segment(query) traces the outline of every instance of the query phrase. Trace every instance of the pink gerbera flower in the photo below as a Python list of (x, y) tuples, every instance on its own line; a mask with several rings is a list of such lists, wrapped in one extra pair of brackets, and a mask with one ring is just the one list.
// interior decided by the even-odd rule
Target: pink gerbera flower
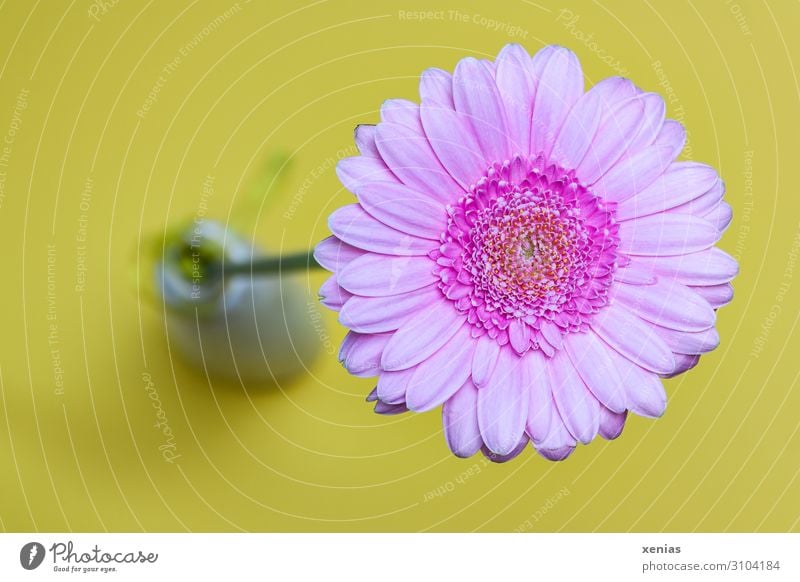
[(561, 460), (598, 435), (611, 440), (621, 433), (628, 410), (645, 417), (662, 416), (667, 402), (661, 379), (686, 371), (720, 342), (715, 327), (715, 310), (730, 301), (737, 262), (714, 246), (731, 220), (731, 207), (722, 200), (724, 185), (714, 169), (701, 163), (674, 161), (684, 147), (685, 133), (679, 122), (665, 119), (665, 101), (620, 77), (605, 79), (584, 93), (583, 75), (577, 57), (564, 47), (548, 46), (531, 58), (520, 45), (507, 45), (493, 62), (466, 57), (457, 64), (453, 75), (435, 68), (424, 71), (420, 84), (421, 105), (400, 99), (385, 102), (378, 126), (360, 125), (355, 136), (361, 155), (341, 161), (336, 172), (358, 202), (335, 211), (328, 222), (333, 235), (316, 246), (318, 262), (335, 274), (320, 289), (324, 304), (339, 311), (339, 321), (349, 329), (339, 357), (352, 375), (377, 377), (377, 388), (369, 395), (377, 413), (422, 412), (443, 405), (444, 434), (452, 453), (465, 458), (481, 450), (495, 462), (513, 458), (530, 442), (546, 459)]

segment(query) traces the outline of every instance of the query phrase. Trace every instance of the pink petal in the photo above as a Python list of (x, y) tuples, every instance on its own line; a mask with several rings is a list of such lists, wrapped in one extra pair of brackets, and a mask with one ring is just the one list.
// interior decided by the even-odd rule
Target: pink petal
[(397, 295), (382, 297), (370, 297), (354, 296), (344, 306), (339, 314), (339, 322), (349, 329), (362, 333), (378, 333), (397, 330), (412, 316), (427, 306), (441, 298), (441, 291), (433, 285), (429, 285), (420, 289)]
[(531, 439), (536, 443), (542, 442), (549, 433), (551, 420), (555, 407), (551, 391), (549, 375), (547, 371), (549, 364), (539, 350), (528, 352), (521, 360), (523, 365), (523, 373), (522, 386), (529, 391), (529, 407), (526, 422), (526, 430)]
[(466, 318), (456, 310), (451, 302), (442, 298), (416, 314), (401, 326), (393, 335), (383, 354), (382, 361), (382, 368), (386, 370), (402, 370), (418, 364), (422, 362), (432, 355), (454, 336), (459, 329), (466, 322)]
[(349, 373), (356, 376), (365, 377), (377, 376), (381, 370), (380, 363), (382, 354), (392, 334), (360, 334), (353, 332), (348, 332), (343, 341), (339, 354), (339, 358)]
[(553, 461), (562, 460), (571, 453), (577, 443), (576, 439), (572, 435), (567, 428), (555, 405), (551, 406), (551, 413), (550, 428), (546, 437), (540, 443), (534, 443), (536, 450), (546, 458)]
[(399, 404), (392, 405), (385, 403), (381, 401), (377, 401), (375, 405), (375, 412), (379, 414), (386, 415), (394, 415), (403, 413), (408, 412), (408, 410), (403, 403)]
[(575, 450), (575, 446), (568, 446), (554, 449), (536, 448), (536, 451), (544, 458), (551, 461), (562, 461), (569, 457)]
[(343, 305), (354, 295), (343, 289), (337, 282), (335, 275), (330, 277), (324, 282), (319, 291), (320, 301), (324, 306), (335, 311), (342, 309)]
[(600, 410), (600, 422), (599, 433), (604, 439), (609, 440), (616, 439), (622, 433), (627, 415), (627, 411), (620, 413), (615, 413), (601, 405)]
[(637, 285), (650, 285), (656, 282), (657, 278), (654, 272), (655, 268), (650, 262), (643, 262), (638, 259), (631, 261), (627, 266), (619, 268), (614, 274), (614, 280), (622, 282)]
[(660, 378), (636, 365), (620, 355), (612, 351), (612, 359), (622, 379), (627, 399), (627, 408), (641, 416), (654, 418), (662, 416), (666, 408), (667, 398)]
[(646, 264), (660, 275), (668, 278), (672, 278), (685, 285), (714, 285), (728, 283), (737, 275), (739, 270), (738, 263), (729, 255), (717, 247), (713, 247), (705, 250), (690, 254), (648, 259)]
[[(586, 155), (576, 169), (576, 173), (583, 183), (593, 184), (614, 166), (624, 155), (633, 153), (631, 146), (643, 120), (644, 112), (643, 102), (638, 98), (634, 98), (623, 103), (611, 111), (606, 113)], [(601, 190), (594, 192), (599, 196), (603, 197), (605, 192)], [(602, 183), (596, 187), (602, 188)]]
[(391, 255), (426, 255), (437, 246), (435, 242), (395, 230), (369, 215), (359, 204), (351, 204), (338, 209), (331, 214), (328, 220), (329, 229), (341, 240), (357, 248), (373, 252)]
[(515, 448), (510, 452), (506, 454), (498, 454), (492, 451), (486, 446), (481, 449), (486, 458), (495, 463), (505, 463), (517, 457), (526, 447), (529, 441), (526, 435), (523, 435)]
[(435, 201), (429, 195), (420, 193), (400, 184), (385, 182), (374, 182), (361, 187), (355, 192), (365, 211), (384, 224), (399, 231), (415, 236), (438, 241), (447, 224), (447, 216), (444, 208), (441, 203)]
[(705, 214), (718, 207), (722, 200), (725, 190), (724, 180), (718, 179), (708, 191), (690, 201), (675, 207), (668, 210), (668, 212), (678, 214), (689, 214), (702, 217)]
[(396, 177), (388, 168), (382, 159), (363, 156), (357, 156), (342, 159), (336, 166), (336, 173), (339, 179), (345, 187), (351, 192), (355, 192), (358, 187), (363, 184), (374, 181), (398, 181)]
[(550, 157), (566, 168), (577, 168), (586, 155), (594, 139), (604, 115), (618, 106), (616, 95), (621, 85), (630, 82), (620, 78), (608, 78), (597, 83), (586, 93), (579, 98), (568, 114), (556, 138)]
[(453, 109), (455, 108), (453, 98), (452, 77), (450, 73), (438, 68), (429, 68), (423, 72), (421, 76), (419, 92), (422, 104), (434, 104)]
[(381, 121), (385, 123), (392, 123), (405, 126), (419, 134), (423, 133), (420, 119), (419, 106), (415, 103), (402, 99), (388, 99), (381, 105)]
[(700, 251), (711, 247), (720, 237), (714, 225), (703, 219), (687, 215), (664, 213), (622, 222), (619, 229), (620, 243), (618, 248), (620, 252), (632, 255), (669, 256), (678, 255)]
[(531, 144), (530, 151), (534, 155), (540, 152), (548, 156), (553, 145), (569, 112), (583, 94), (583, 76), (579, 61), (575, 54), (563, 47), (549, 46), (541, 50), (533, 58), (533, 68), (541, 73), (537, 80), (531, 125)]
[(592, 441), (599, 429), (600, 405), (584, 383), (564, 351), (559, 349), (549, 361), (547, 367), (549, 375), (553, 399), (567, 429), (579, 441), (587, 444)]
[(330, 236), (318, 243), (314, 250), (314, 258), (322, 267), (330, 271), (335, 272), (339, 271), (342, 267), (366, 252), (343, 242), (334, 236)]
[(485, 387), (479, 390), (478, 399), (478, 422), (484, 442), (490, 451), (498, 455), (508, 455), (517, 447), (523, 434), (528, 410), (528, 391), (522, 384), (524, 378), (519, 358), (510, 349), (502, 349), (497, 366)]
[(656, 284), (647, 286), (635, 286), (620, 284), (615, 287), (615, 298), (625, 308), (635, 313), (643, 319), (664, 327), (684, 331), (702, 331), (714, 325), (715, 313), (706, 300), (693, 290), (679, 283), (668, 280), (659, 280)]
[(626, 403), (624, 386), (610, 354), (614, 351), (604, 343), (593, 331), (578, 333), (572, 333), (565, 338), (564, 347), (570, 359), (584, 382), (599, 401), (608, 408), (615, 412), (623, 412), (626, 408)]
[(453, 78), (453, 94), (456, 111), (462, 114), (472, 128), (485, 158), (491, 161), (501, 161), (507, 159), (511, 153), (508, 140), (508, 132), (505, 121), (505, 114), (499, 92), (490, 71), (477, 60), (473, 58), (464, 58), (457, 64)]
[[(453, 178), (466, 190), (482, 176), (487, 168), (488, 164), (482, 155), (480, 148), (473, 132), (467, 121), (453, 110), (423, 103), (421, 107), (422, 122), (427, 136), (433, 149), (441, 163)], [(460, 192), (453, 192), (454, 199)]]
[(720, 234), (730, 225), (733, 214), (731, 206), (725, 202), (720, 202), (716, 207), (703, 216), (703, 218), (712, 224)]
[(439, 162), (424, 134), (418, 133), (405, 126), (387, 123), (382, 123), (377, 126), (376, 143), (379, 151), (386, 164), (391, 170), (406, 185), (420, 192), (428, 193), (436, 199), (445, 203), (451, 200), (455, 193), (462, 191), (461, 187), (454, 181)]
[(631, 146), (631, 151), (638, 151), (651, 145), (657, 138), (663, 126), (665, 119), (666, 105), (662, 97), (655, 93), (645, 93), (640, 96), (644, 106), (644, 116), (642, 124)]
[(497, 71), (496, 82), (506, 114), (507, 125), (510, 139), (513, 145), (514, 152), (529, 156), (530, 138), (530, 127), (536, 83), (533, 74), (533, 68), (531, 59), (526, 50), (518, 44), (508, 44), (501, 51), (496, 60)]
[(646, 188), (629, 199), (619, 203), (616, 218), (620, 221), (653, 214), (681, 205), (705, 193), (717, 183), (718, 177), (716, 170), (706, 165), (693, 162), (677, 162), (672, 164), (666, 172)]
[(509, 340), (512, 347), (517, 354), (521, 355), (525, 353), (530, 347), (531, 331), (527, 324), (526, 324), (517, 318), (514, 318), (508, 328), (509, 334)]
[(406, 390), (412, 377), (417, 368), (413, 367), (408, 369), (399, 371), (381, 371), (377, 386), (377, 395), (380, 400), (387, 404), (397, 404), (404, 403), (406, 398)]
[(654, 142), (654, 145), (666, 145), (672, 148), (672, 158), (676, 159), (683, 149), (686, 141), (686, 133), (681, 123), (668, 119), (664, 123)]
[(374, 389), (370, 392), (366, 398), (367, 403), (368, 402), (373, 402), (377, 400), (378, 399), (377, 392), (377, 388), (372, 388)]
[(632, 197), (637, 198), (636, 194), (658, 182), (660, 176), (666, 171), (673, 159), (670, 147), (653, 145), (640, 150), (633, 154), (625, 156), (597, 182), (592, 187), (592, 191), (597, 195), (607, 200), (620, 202), (616, 220), (623, 220), (619, 215), (627, 203), (630, 208), (632, 201), (622, 202)]
[(656, 331), (673, 352), (680, 354), (688, 354), (692, 355), (696, 354), (709, 352), (715, 349), (719, 345), (720, 339), (718, 332), (712, 327), (706, 330), (697, 332), (689, 332), (679, 331), (659, 326), (655, 326)]
[(692, 286), (691, 289), (703, 297), (710, 305), (713, 309), (717, 309), (729, 303), (733, 297), (733, 287), (729, 284), (720, 284), (722, 285), (704, 286)]
[(434, 283), (436, 279), (433, 273), (433, 262), (427, 257), (395, 257), (371, 253), (367, 253), (346, 265), (338, 275), (339, 284), (351, 293), (371, 297), (381, 297), (391, 295), (397, 295), (413, 291)]
[(463, 326), (446, 345), (419, 365), (407, 389), (406, 400), (408, 408), (416, 412), (421, 412), (433, 409), (448, 400), (467, 380), (471, 374), (470, 365), (474, 351), (474, 341), (470, 333), (469, 326)]
[(497, 363), (500, 351), (500, 346), (497, 341), (487, 335), (483, 335), (476, 341), (476, 348), (472, 364), (472, 380), (476, 387), (480, 388), (486, 385), (494, 370)]
[(468, 379), (461, 388), (448, 400), (444, 404), (442, 409), (444, 432), (446, 440), (450, 449), (456, 456), (464, 458), (474, 455), (481, 447), (483, 443), (479, 430), (477, 412), (478, 391)]
[(612, 304), (606, 306), (595, 315), (590, 324), (593, 330), (608, 344), (623, 356), (642, 367), (656, 373), (665, 374), (674, 369), (675, 363), (670, 349), (654, 329), (627, 309), (618, 304)]
[(676, 370), (665, 378), (670, 378), (678, 375), (696, 366), (700, 359), (700, 355), (692, 355), (676, 354)]
[(362, 156), (378, 159), (380, 158), (375, 142), (375, 126), (373, 125), (362, 124), (355, 127), (354, 137), (356, 145)]

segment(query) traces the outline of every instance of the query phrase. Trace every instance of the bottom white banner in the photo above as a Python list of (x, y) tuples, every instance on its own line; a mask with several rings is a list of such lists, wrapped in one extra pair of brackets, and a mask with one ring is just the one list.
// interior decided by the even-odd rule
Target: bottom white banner
[(47, 534), (0, 534), (0, 581), (67, 579), (76, 580), (170, 580), (177, 576), (200, 575), (202, 579), (253, 580), (398, 581), (457, 580), (574, 580), (585, 575), (594, 581), (661, 580), (705, 580), (800, 581), (800, 534), (63, 534)]

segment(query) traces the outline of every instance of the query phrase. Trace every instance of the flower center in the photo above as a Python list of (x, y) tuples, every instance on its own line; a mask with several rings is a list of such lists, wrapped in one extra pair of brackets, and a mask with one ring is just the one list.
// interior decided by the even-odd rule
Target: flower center
[(509, 343), (521, 355), (531, 348), (540, 349), (550, 357), (561, 344), (561, 335), (586, 329), (588, 318), (605, 305), (617, 260), (618, 226), (614, 220), (614, 205), (601, 200), (578, 182), (573, 171), (546, 164), (542, 156), (529, 160), (518, 156), (504, 163), (495, 163), (456, 204), (448, 207), (449, 219), (447, 229), (442, 235), (440, 249), (430, 255), (436, 261), (441, 291), (467, 316), (476, 337), (487, 333), (502, 345)]

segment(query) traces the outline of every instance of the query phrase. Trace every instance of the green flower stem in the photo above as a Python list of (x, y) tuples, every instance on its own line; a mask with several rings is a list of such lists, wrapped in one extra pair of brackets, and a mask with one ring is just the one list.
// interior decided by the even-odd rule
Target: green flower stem
[(213, 272), (224, 275), (226, 277), (237, 275), (268, 275), (283, 274), (298, 271), (304, 271), (322, 268), (313, 256), (313, 251), (305, 251), (297, 253), (274, 257), (262, 257), (256, 258), (252, 261), (236, 263), (230, 262), (215, 265)]

